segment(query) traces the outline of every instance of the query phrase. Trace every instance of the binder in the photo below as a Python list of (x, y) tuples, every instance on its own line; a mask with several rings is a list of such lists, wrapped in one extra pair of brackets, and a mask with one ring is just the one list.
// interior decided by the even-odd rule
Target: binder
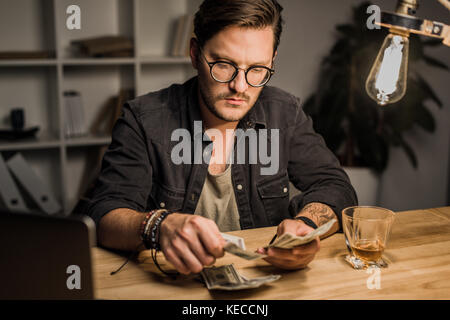
[(33, 170), (19, 152), (6, 162), (9, 169), (20, 184), (27, 192), (42, 211), (51, 215), (61, 212), (61, 207), (51, 193), (47, 185)]
[(20, 193), (12, 177), (9, 172), (4, 160), (0, 153), (0, 197), (3, 203), (6, 207), (8, 211), (15, 212), (24, 212), (26, 213), (30, 211), (26, 206), (25, 202)]

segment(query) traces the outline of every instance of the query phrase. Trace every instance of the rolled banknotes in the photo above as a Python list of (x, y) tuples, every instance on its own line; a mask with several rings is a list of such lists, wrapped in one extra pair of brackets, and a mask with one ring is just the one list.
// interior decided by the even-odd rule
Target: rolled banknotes
[(245, 243), (244, 239), (240, 237), (224, 233), (221, 233), (221, 235), (227, 243), (231, 242), (235, 244), (239, 247), (244, 250), (246, 250)]
[(278, 238), (271, 244), (264, 248), (270, 248), (274, 248), (291, 249), (297, 246), (303, 245), (313, 241), (314, 239), (323, 235), (327, 233), (337, 220), (333, 219), (326, 223), (304, 236), (297, 236), (290, 233), (285, 233)]
[(258, 253), (245, 250), (235, 244), (236, 243), (229, 242), (225, 245), (224, 250), (236, 256), (237, 256), (246, 260), (255, 260), (267, 257), (267, 255), (260, 254)]

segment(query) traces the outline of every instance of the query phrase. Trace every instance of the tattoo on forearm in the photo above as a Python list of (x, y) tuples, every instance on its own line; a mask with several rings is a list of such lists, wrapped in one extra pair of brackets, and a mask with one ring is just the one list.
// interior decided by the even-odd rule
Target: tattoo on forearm
[(321, 203), (310, 203), (303, 208), (300, 214), (301, 215), (307, 215), (311, 217), (317, 224), (319, 226), (323, 225), (324, 224), (334, 218), (335, 218), (335, 214), (333, 210), (328, 206)]

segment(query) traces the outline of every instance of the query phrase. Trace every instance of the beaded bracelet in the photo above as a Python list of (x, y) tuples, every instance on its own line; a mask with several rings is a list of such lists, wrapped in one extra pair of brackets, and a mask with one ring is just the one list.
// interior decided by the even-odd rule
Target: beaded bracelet
[(157, 209), (152, 212), (151, 217), (147, 220), (145, 226), (141, 235), (142, 240), (147, 250), (148, 249), (159, 249), (159, 229), (160, 225), (167, 215), (176, 211), (169, 211), (165, 209)]
[(142, 237), (146, 240), (148, 240), (150, 236), (150, 232), (153, 226), (156, 219), (160, 216), (161, 212), (161, 210), (155, 210), (154, 214), (152, 216), (149, 220), (145, 228), (144, 233), (144, 237)]
[(147, 214), (143, 221), (141, 225), (141, 239), (146, 249), (150, 249), (149, 240), (150, 231), (155, 220), (159, 215), (159, 212), (164, 210), (158, 209), (154, 209)]
[(161, 212), (159, 216), (156, 219), (152, 227), (150, 234), (151, 238), (150, 237), (151, 248), (157, 250), (155, 251), (160, 251), (161, 249), (159, 241), (159, 233), (160, 226), (162, 222), (171, 212), (170, 212), (166, 210), (162, 212)]
[(140, 231), (141, 239), (144, 240), (145, 228), (146, 228), (151, 217), (152, 217), (156, 210), (151, 210), (153, 211), (148, 212), (145, 217), (141, 224), (140, 229)]

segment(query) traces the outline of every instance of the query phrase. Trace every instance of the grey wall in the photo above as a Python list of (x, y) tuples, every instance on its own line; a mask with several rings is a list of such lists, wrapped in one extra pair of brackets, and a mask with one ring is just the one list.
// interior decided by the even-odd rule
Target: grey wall
[[(406, 135), (406, 139), (414, 149), (418, 157), (419, 166), (417, 170), (413, 168), (403, 151), (395, 148), (392, 149), (388, 167), (380, 178), (380, 188), (378, 205), (395, 210), (406, 210), (450, 205), (450, 192), (449, 188), (450, 172), (449, 158), (450, 144), (450, 92), (449, 87), (450, 73), (423, 65), (422, 74), (434, 89), (444, 104), (442, 111), (429, 101), (429, 106), (436, 119), (437, 128), (435, 134), (429, 134), (418, 128), (412, 130)], [(352, 6), (364, 2), (359, 0), (299, 0), (279, 0), (285, 9), (284, 13), (286, 22), (285, 30), (280, 47), (276, 67), (277, 73), (271, 84), (282, 88), (304, 99), (314, 90), (322, 57), (328, 52), (334, 40), (334, 25), (349, 21)], [(449, 12), (436, 1), (422, 0), (417, 16), (450, 24)], [(428, 51), (430, 55), (450, 64), (450, 48), (443, 45)], [(394, 11), (396, 0), (375, 0), (371, 2), (380, 5), (384, 11)]]

